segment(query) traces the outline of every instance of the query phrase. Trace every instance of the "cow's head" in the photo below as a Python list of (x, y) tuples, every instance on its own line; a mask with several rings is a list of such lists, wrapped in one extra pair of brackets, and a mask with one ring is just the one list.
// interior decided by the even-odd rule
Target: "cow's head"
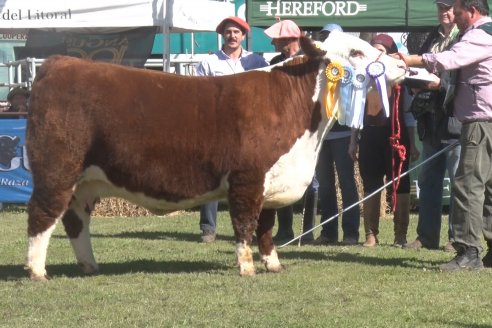
[(387, 82), (391, 84), (398, 83), (404, 79), (405, 71), (403, 61), (395, 59), (387, 55), (383, 54), (378, 50), (363, 40), (352, 35), (337, 31), (333, 31), (325, 41), (320, 46), (321, 49), (326, 51), (326, 56), (332, 60), (337, 60), (348, 61), (355, 67), (365, 67), (370, 63), (376, 61), (382, 62), (386, 69), (385, 74)]

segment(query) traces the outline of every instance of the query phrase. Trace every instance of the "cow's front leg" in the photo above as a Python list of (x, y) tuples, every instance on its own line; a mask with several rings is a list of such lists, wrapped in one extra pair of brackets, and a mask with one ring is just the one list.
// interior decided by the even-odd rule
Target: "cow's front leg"
[(230, 213), (236, 240), (236, 250), (237, 260), (241, 276), (251, 276), (255, 275), (255, 268), (253, 260), (253, 252), (251, 248), (252, 239), (258, 223), (258, 218), (261, 208), (263, 200), (263, 175), (257, 174), (250, 172), (236, 172), (229, 175), (229, 193), (228, 197), (230, 206)]
[(261, 257), (261, 261), (269, 272), (279, 272), (283, 270), (283, 268), (279, 261), (277, 251), (272, 239), (272, 230), (274, 225), (275, 219), (276, 210), (272, 209), (263, 209), (260, 214), (258, 226), (256, 232), (258, 242), (258, 246)]

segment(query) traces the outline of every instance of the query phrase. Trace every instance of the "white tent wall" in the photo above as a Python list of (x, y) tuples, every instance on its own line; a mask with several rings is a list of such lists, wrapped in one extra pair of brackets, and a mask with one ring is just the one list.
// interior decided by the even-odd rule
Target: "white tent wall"
[(234, 15), (234, 4), (228, 1), (206, 0), (100, 0), (96, 1), (76, 0), (50, 1), (28, 0), (0, 0), (0, 29), (51, 28), (124, 28), (150, 26), (157, 26), (162, 27), (165, 23), (174, 31), (180, 32), (187, 31), (213, 31), (222, 18), (227, 16)]
[(169, 41), (169, 33), (176, 32), (214, 31), (219, 22), (225, 17), (234, 15), (235, 11), (234, 3), (229, 1), (207, 0), (100, 0), (96, 1), (76, 0), (53, 0), (49, 1), (31, 0), (0, 0), (0, 33), (11, 33), (15, 31), (25, 31), (32, 28), (61, 30), (72, 29), (88, 32), (114, 32), (118, 30), (147, 26), (159, 26), (163, 34), (163, 69), (169, 71), (170, 66)]

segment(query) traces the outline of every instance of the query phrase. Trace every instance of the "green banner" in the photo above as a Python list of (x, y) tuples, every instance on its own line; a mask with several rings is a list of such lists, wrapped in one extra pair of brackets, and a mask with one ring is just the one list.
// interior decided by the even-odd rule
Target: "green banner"
[(425, 29), (438, 25), (436, 6), (433, 0), (339, 0), (335, 1), (329, 0), (247, 0), (247, 15), (248, 21), (252, 26), (267, 27), (275, 23), (276, 18), (285, 19), (291, 19), (303, 29), (317, 29), (328, 23), (336, 23), (342, 26), (345, 31), (374, 31), (396, 31), (405, 32)]

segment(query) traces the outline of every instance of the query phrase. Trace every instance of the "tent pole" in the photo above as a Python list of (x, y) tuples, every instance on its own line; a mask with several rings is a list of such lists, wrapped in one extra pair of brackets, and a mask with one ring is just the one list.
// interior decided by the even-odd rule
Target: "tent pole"
[(162, 35), (163, 45), (162, 49), (163, 49), (162, 53), (163, 59), (163, 64), (162, 68), (164, 72), (170, 72), (170, 29), (167, 17), (168, 17), (167, 12), (167, 0), (163, 0), (162, 3), (162, 12), (163, 16)]

